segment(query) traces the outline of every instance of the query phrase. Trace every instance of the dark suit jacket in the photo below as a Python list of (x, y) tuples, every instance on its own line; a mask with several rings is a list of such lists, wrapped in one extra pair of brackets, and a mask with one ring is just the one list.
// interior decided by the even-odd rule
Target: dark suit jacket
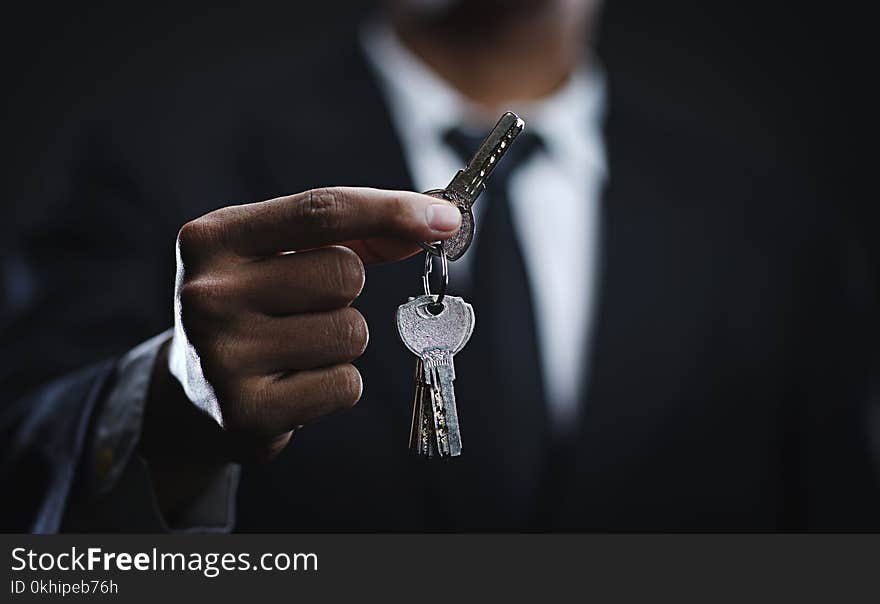
[[(603, 198), (599, 293), (582, 418), (574, 448), (562, 455), (551, 443), (544, 406), (516, 391), (516, 375), (497, 384), (482, 378), (480, 359), (457, 356), (457, 387), (465, 453), (453, 462), (425, 464), (407, 454), (413, 358), (397, 340), (392, 312), (419, 288), (420, 259), (368, 269), (366, 289), (357, 304), (371, 325), (371, 344), (358, 365), (364, 377), (365, 393), (358, 407), (298, 432), (290, 447), (272, 464), (244, 469), (239, 496), (238, 529), (267, 531), (576, 530), (597, 531), (879, 529), (880, 507), (865, 418), (869, 310), (849, 286), (844, 229), (828, 205), (813, 204), (778, 176), (774, 167), (738, 157), (719, 144), (664, 120), (615, 87), (612, 73), (607, 133), (611, 179)], [(216, 207), (335, 184), (411, 189), (412, 183), (380, 92), (360, 53), (353, 47), (261, 88), (227, 92), (198, 107), (165, 98), (96, 124), (72, 158), (53, 203), (6, 265), (14, 291), (4, 313), (3, 389), (13, 393), (95, 360), (117, 354), (170, 325), (174, 238), (179, 225)], [(2, 525), (44, 531), (58, 530), (85, 471), (79, 461), (96, 408), (112, 381), (112, 362), (94, 366), (4, 407), (4, 483), (20, 494)]]

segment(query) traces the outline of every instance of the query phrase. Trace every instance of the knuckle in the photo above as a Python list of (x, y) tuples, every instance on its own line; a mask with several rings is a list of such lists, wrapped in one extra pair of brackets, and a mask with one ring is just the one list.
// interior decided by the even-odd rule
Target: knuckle
[(329, 187), (309, 190), (300, 204), (296, 204), (297, 217), (316, 229), (331, 230), (338, 228), (342, 224), (345, 204), (344, 196), (340, 189), (335, 187)]
[(259, 405), (247, 397), (240, 396), (231, 398), (221, 411), (222, 417), (222, 426), (226, 431), (234, 433), (259, 433), (263, 428), (263, 423), (259, 411)]
[(219, 235), (217, 221), (211, 213), (186, 223), (178, 231), (177, 244), (181, 259), (186, 265), (198, 259), (208, 246), (217, 240)]
[(203, 359), (205, 373), (220, 379), (229, 380), (231, 376), (236, 376), (242, 372), (242, 348), (238, 338), (225, 332), (220, 332), (209, 336), (206, 343), (199, 352)]
[(272, 408), (273, 396), (272, 389), (265, 381), (243, 377), (225, 381), (217, 387), (217, 392), (220, 403), (221, 424), (225, 431), (233, 434), (257, 436), (263, 436), (271, 432), (272, 419), (269, 412)]
[(412, 209), (410, 203), (400, 196), (394, 196), (389, 203), (389, 208), (391, 212), (392, 216), (396, 217), (398, 221), (400, 221), (409, 216)]
[(395, 230), (399, 232), (411, 232), (418, 229), (422, 226), (415, 218), (414, 207), (412, 202), (403, 197), (398, 195), (393, 198), (389, 203), (389, 209), (388, 224)]
[(213, 318), (226, 316), (228, 312), (229, 301), (232, 293), (231, 288), (224, 280), (202, 276), (185, 281), (180, 287), (179, 295), (182, 317), (184, 321), (193, 320), (197, 318)]
[(235, 374), (237, 363), (235, 354), (228, 344), (228, 340), (224, 337), (216, 336), (212, 341), (210, 346), (202, 355), (207, 366), (205, 369), (206, 373), (215, 374), (221, 376), (230, 376)]
[(200, 280), (189, 280), (182, 284), (178, 292), (182, 316), (185, 321), (191, 320), (195, 315), (200, 314), (204, 300), (203, 285)]
[(190, 253), (193, 249), (199, 247), (203, 235), (202, 233), (203, 229), (202, 225), (198, 219), (185, 223), (180, 229), (177, 237), (178, 247), (182, 253)]

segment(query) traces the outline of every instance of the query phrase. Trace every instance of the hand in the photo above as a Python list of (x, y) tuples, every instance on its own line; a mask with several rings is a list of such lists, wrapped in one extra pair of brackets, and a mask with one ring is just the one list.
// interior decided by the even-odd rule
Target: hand
[[(404, 259), (420, 250), (417, 242), (448, 239), (459, 228), (460, 212), (449, 203), (417, 193), (359, 188), (326, 188), (256, 203), (222, 208), (184, 225), (178, 236), (175, 299), (175, 332), (169, 351), (171, 372), (179, 383), (175, 385), (161, 365), (154, 374), (148, 410), (147, 430), (151, 431), (148, 450), (167, 450), (172, 423), (192, 448), (210, 446), (218, 456), (238, 460), (276, 455), (287, 443), (294, 428), (355, 404), (362, 394), (361, 375), (350, 363), (363, 353), (368, 341), (368, 327), (362, 315), (350, 306), (364, 286), (364, 264)], [(181, 429), (181, 418), (193, 415), (212, 418), (211, 427)], [(201, 413), (192, 414), (192, 405), (180, 404), (180, 385)]]

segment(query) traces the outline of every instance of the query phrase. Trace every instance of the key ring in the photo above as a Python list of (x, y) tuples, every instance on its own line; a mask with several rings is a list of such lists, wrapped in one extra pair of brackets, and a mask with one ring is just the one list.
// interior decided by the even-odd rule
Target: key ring
[[(436, 247), (440, 250), (437, 253), (440, 259), (441, 269), (441, 288), (434, 302), (429, 305), (429, 310), (442, 310), (442, 303), (447, 291), (448, 283), (448, 262), (443, 244), (437, 242)], [(424, 292), (426, 296), (433, 296), (430, 290), (430, 275), (433, 269), (433, 262), (434, 254), (429, 252), (425, 254), (423, 281)]]
[(427, 252), (429, 256), (441, 256), (442, 252), (442, 246), (441, 242), (430, 243), (423, 241), (418, 241), (419, 245)]

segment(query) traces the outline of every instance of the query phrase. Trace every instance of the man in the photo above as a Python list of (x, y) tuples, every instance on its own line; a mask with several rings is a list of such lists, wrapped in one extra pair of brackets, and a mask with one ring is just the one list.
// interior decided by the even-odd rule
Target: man
[[(843, 241), (824, 211), (806, 204), (767, 167), (726, 153), (723, 147), (668, 124), (610, 85), (583, 46), (596, 15), (593, 2), (508, 1), (500, 13), (491, 2), (388, 2), (388, 24), (368, 26), (358, 44), (251, 94), (234, 119), (219, 109), (205, 127), (167, 128), (168, 120), (114, 124), (93, 143), (63, 211), (8, 265), (18, 267), (26, 294), (12, 331), (30, 343), (11, 366), (43, 375), (169, 327), (170, 281), (176, 263), (173, 329), (114, 359), (52, 384), (8, 407), (2, 424), (10, 437), (3, 481), (22, 491), (10, 518), (31, 530), (638, 530), (877, 529), (877, 485), (864, 416), (865, 310), (847, 294), (840, 265)], [(457, 230), (460, 216), (447, 204), (409, 191), (442, 187), (467, 158), (470, 140), (507, 108), (520, 112), (529, 124), (477, 203), (478, 238), (469, 254), (453, 265), (451, 291), (472, 301), (478, 314), (474, 338), (455, 360), (464, 455), (448, 463), (428, 463), (407, 454), (414, 359), (397, 340), (391, 317), (396, 306), (420, 291), (420, 266), (418, 240), (444, 240)], [(63, 259), (48, 254), (48, 238), (67, 243)], [(179, 228), (176, 261), (165, 254)], [(229, 199), (268, 201), (216, 208)], [(326, 186), (369, 184), (377, 189)]]

